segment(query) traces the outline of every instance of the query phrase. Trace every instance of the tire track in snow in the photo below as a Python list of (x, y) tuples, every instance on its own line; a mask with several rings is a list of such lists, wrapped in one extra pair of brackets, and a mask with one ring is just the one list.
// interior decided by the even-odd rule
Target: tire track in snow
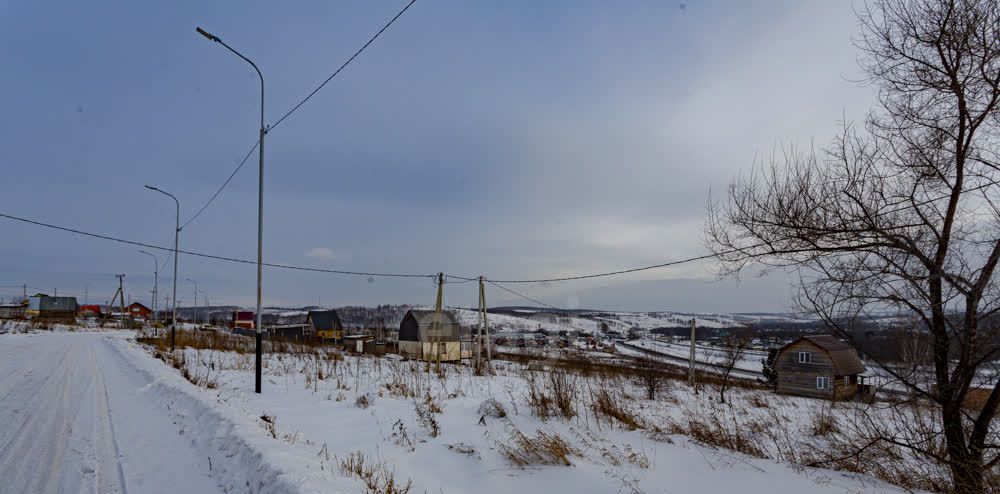
[(111, 414), (107, 386), (103, 370), (98, 363), (93, 346), (90, 346), (90, 353), (94, 376), (93, 396), (95, 408), (94, 441), (94, 451), (96, 462), (96, 482), (97, 492), (101, 494), (123, 494), (127, 493), (125, 480), (120, 461), (120, 455)]
[(66, 352), (60, 362), (35, 391), (31, 398), (20, 411), (24, 418), (19, 427), (8, 431), (0, 448), (0, 469), (5, 479), (0, 488), (4, 493), (57, 492), (64, 491), (59, 484), (63, 473), (63, 461), (66, 451), (67, 439), (72, 433), (72, 422), (76, 415), (73, 405), (77, 401), (71, 393), (71, 389), (67, 384), (72, 378), (71, 369), (72, 355)]

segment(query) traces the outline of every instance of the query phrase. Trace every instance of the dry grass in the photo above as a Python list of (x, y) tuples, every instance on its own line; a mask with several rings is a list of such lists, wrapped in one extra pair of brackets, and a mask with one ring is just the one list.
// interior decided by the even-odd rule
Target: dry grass
[(593, 393), (593, 399), (592, 408), (596, 417), (603, 417), (608, 418), (611, 424), (617, 422), (630, 430), (634, 430), (644, 428), (644, 421), (637, 413), (625, 405), (626, 401), (620, 393), (614, 391), (606, 381)]
[(434, 416), (435, 413), (430, 405), (425, 401), (423, 402), (415, 402), (415, 410), (417, 417), (417, 421), (420, 426), (427, 431), (432, 438), (440, 435), (441, 428), (439, 423)]
[(534, 436), (527, 436), (521, 431), (512, 425), (508, 427), (509, 437), (507, 441), (498, 443), (498, 449), (511, 465), (523, 468), (528, 466), (539, 465), (556, 465), (571, 466), (570, 457), (575, 456), (581, 456), (580, 452), (556, 433), (537, 430)]
[(575, 380), (568, 377), (566, 372), (556, 371), (547, 373), (546, 378), (538, 380), (533, 372), (529, 374), (528, 379), (529, 392), (528, 397), (528, 403), (532, 413), (543, 420), (559, 416), (569, 419), (577, 415), (574, 398), (576, 391)]
[(361, 480), (365, 484), (365, 494), (406, 494), (412, 489), (412, 480), (407, 480), (405, 484), (400, 483), (395, 479), (394, 472), (383, 462), (377, 462), (369, 458), (359, 451), (351, 453), (344, 459), (339, 461), (340, 471), (345, 474)]

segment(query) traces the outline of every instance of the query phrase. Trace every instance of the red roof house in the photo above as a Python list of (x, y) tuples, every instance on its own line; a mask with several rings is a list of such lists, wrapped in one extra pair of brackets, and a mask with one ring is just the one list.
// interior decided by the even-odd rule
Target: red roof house
[(126, 307), (126, 311), (129, 316), (133, 318), (148, 318), (152, 314), (152, 310), (142, 304), (138, 302), (134, 302)]

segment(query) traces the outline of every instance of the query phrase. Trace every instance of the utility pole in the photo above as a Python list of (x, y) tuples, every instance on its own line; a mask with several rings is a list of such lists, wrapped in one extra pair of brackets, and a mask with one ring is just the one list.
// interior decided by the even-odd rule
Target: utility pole
[(479, 276), (479, 315), (480, 323), (477, 338), (476, 361), (477, 366), (481, 365), (481, 354), (484, 343), (486, 347), (486, 357), (487, 365), (491, 366), (492, 361), (491, 357), (490, 338), (488, 320), (488, 316), (485, 291), (485, 277)]
[(689, 370), (688, 375), (688, 384), (693, 387), (695, 386), (695, 372), (696, 350), (696, 319), (692, 318), (690, 322), (691, 326), (690, 345)]
[(198, 305), (198, 286), (197, 281), (189, 278), (185, 280), (194, 284), (194, 311), (193, 320), (195, 325), (199, 324), (198, 323), (198, 313), (197, 309)]
[[(119, 286), (117, 291), (115, 297), (118, 297), (120, 306), (120, 318), (122, 322), (122, 326), (124, 329), (125, 305), (125, 295), (123, 289), (123, 279), (125, 278), (125, 274), (116, 274), (115, 277), (118, 278)], [(113, 297), (111, 304), (113, 304), (115, 298)]]
[(156, 322), (157, 320), (157, 308), (158, 286), (158, 272), (159, 264), (158, 259), (155, 255), (143, 250), (138, 251), (153, 258), (154, 262), (154, 285), (152, 293), (152, 301), (153, 321)]
[[(440, 356), (441, 352), (440, 347), (441, 342), (440, 327), (440, 323), (443, 301), (443, 293), (444, 277), (443, 273), (439, 273), (437, 279), (437, 293), (435, 305), (435, 311), (433, 316), (432, 323), (433, 350), (435, 354), (435, 371), (440, 374)], [(427, 366), (429, 372), (430, 364), (429, 360)]]

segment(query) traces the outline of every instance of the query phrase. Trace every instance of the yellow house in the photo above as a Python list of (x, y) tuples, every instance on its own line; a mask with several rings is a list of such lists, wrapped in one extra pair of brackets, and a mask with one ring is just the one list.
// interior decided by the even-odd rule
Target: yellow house
[(337, 313), (335, 310), (309, 311), (307, 317), (306, 324), (312, 328), (315, 335), (321, 339), (339, 341), (343, 340), (343, 330), (341, 322)]

